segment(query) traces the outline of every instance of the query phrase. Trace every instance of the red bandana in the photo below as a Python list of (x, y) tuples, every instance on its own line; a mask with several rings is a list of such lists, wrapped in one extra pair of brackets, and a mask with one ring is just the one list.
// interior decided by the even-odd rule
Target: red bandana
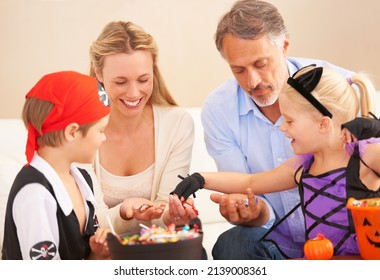
[[(95, 78), (72, 71), (65, 71), (46, 75), (40, 79), (37, 83), (29, 92), (25, 98), (32, 97), (37, 98), (54, 103), (55, 105), (45, 120), (42, 126), (42, 134), (54, 131), (62, 130), (71, 123), (76, 123), (80, 125), (86, 124), (97, 121), (106, 116), (110, 113), (110, 109), (102, 104), (99, 99), (97, 82)], [(34, 153), (38, 148), (36, 139), (40, 134), (29, 122), (28, 131), (28, 136), (26, 148), (26, 155), (28, 163), (32, 160)]]

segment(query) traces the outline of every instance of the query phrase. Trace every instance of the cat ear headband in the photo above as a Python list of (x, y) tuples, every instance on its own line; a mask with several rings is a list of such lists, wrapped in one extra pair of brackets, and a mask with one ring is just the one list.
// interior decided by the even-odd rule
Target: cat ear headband
[[(332, 118), (333, 115), (311, 94), (318, 84), (322, 76), (323, 71), (323, 67), (318, 67), (314, 64), (307, 66), (300, 69), (295, 73), (294, 72), (293, 76), (288, 78), (287, 83), (291, 86), (298, 92), (306, 99), (323, 115)], [(310, 70), (303, 74), (295, 78), (294, 77), (302, 70), (306, 69), (310, 67)]]

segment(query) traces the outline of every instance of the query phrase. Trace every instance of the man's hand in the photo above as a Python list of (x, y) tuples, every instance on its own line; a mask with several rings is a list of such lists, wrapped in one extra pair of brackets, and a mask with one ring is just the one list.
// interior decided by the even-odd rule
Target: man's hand
[(269, 212), (265, 204), (259, 198), (255, 196), (251, 189), (247, 189), (247, 195), (243, 194), (223, 194), (213, 193), (210, 197), (212, 201), (219, 204), (219, 210), (222, 216), (227, 220), (232, 223), (237, 225), (248, 226), (260, 226), (264, 225), (267, 221), (269, 217)]

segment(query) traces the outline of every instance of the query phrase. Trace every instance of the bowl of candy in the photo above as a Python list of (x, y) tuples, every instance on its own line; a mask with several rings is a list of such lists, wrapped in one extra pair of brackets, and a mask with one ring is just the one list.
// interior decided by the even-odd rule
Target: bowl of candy
[(161, 227), (153, 225), (149, 227), (141, 224), (142, 229), (138, 232), (126, 233), (119, 235), (108, 233), (107, 240), (112, 260), (197, 260), (201, 259), (203, 234), (201, 230), (200, 219), (194, 219), (187, 225), (177, 227), (173, 224), (166, 227)]
[(347, 203), (347, 208), (351, 211), (353, 219), (355, 230), (357, 237), (359, 246), (360, 254), (363, 259), (372, 260), (380, 260), (380, 198), (373, 198), (357, 200), (353, 198), (350, 198)]

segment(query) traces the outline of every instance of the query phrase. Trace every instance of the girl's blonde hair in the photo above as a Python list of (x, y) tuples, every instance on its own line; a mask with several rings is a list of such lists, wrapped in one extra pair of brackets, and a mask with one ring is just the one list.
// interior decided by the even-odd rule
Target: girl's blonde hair
[(148, 51), (151, 53), (153, 60), (153, 92), (148, 102), (152, 104), (155, 104), (167, 106), (177, 106), (176, 102), (170, 93), (159, 70), (157, 63), (158, 50), (154, 38), (140, 27), (131, 22), (118, 21), (114, 21), (107, 24), (102, 31), (97, 40), (93, 42), (90, 48), (90, 57), (91, 61), (90, 72), (91, 76), (96, 77), (95, 70), (101, 73), (103, 69), (105, 57), (109, 55), (124, 53), (129, 54), (137, 50), (143, 50)]
[[(353, 119), (359, 115), (359, 114), (364, 117), (368, 117), (370, 112), (375, 113), (375, 105), (374, 100), (376, 91), (374, 86), (368, 77), (363, 73), (354, 74), (351, 78), (348, 79), (330, 68), (323, 68), (322, 76), (318, 84), (311, 93), (333, 116), (332, 119), (336, 125), (340, 125)], [(287, 83), (285, 86), (284, 92), (292, 103), (297, 106), (297, 109), (304, 110), (311, 112), (317, 116), (322, 114), (306, 99), (291, 86)], [(311, 70), (316, 66), (311, 66), (299, 71), (293, 78), (296, 78)]]

